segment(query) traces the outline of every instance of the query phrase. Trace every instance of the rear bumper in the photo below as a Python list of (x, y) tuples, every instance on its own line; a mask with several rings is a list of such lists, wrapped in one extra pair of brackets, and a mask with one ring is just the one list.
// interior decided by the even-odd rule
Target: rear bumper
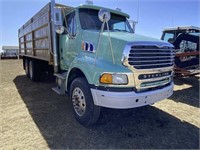
[(95, 89), (91, 89), (92, 97), (93, 95), (94, 104), (98, 106), (106, 107), (111, 108), (116, 108), (120, 109), (133, 108), (147, 105), (152, 104), (158, 101), (165, 99), (169, 97), (173, 94), (173, 89), (174, 85), (172, 82), (171, 84), (161, 89), (158, 89), (154, 91), (143, 92), (141, 93), (137, 93), (133, 91), (129, 92), (112, 92), (99, 90)]

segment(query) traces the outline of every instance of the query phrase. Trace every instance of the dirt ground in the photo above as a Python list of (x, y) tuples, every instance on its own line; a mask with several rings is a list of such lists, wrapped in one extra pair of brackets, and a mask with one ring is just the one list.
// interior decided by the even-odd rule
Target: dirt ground
[(88, 128), (83, 127), (74, 119), (69, 99), (67, 95), (60, 96), (50, 89), (55, 86), (54, 82), (48, 80), (40, 83), (33, 83), (26, 77), (22, 65), (22, 60), (1, 60), (0, 63), (0, 149), (4, 150), (15, 149), (72, 149), (78, 149), (82, 148), (87, 149), (130, 149), (195, 149), (199, 149), (199, 136), (200, 120), (199, 97), (199, 76), (181, 79), (175, 79), (175, 87), (173, 96), (150, 106), (126, 110), (103, 109), (99, 120), (97, 124)]

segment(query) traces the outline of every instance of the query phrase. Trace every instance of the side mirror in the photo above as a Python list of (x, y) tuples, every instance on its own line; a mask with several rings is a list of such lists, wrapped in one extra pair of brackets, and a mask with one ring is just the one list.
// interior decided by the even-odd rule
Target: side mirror
[(138, 22), (137, 22), (133, 20), (128, 20), (129, 23), (134, 33), (135, 33), (135, 27)]
[(110, 20), (111, 16), (110, 12), (106, 9), (104, 9), (104, 8), (100, 10), (98, 14), (98, 17), (101, 22), (108, 22)]
[(65, 27), (61, 25), (59, 25), (55, 27), (55, 30), (57, 34), (63, 34), (65, 30)]

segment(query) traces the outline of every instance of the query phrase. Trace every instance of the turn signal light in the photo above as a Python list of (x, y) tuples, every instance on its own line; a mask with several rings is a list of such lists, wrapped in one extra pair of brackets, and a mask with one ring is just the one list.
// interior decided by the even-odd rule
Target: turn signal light
[(103, 74), (100, 78), (100, 83), (107, 84), (112, 84), (113, 78), (112, 80), (112, 75), (110, 74)]

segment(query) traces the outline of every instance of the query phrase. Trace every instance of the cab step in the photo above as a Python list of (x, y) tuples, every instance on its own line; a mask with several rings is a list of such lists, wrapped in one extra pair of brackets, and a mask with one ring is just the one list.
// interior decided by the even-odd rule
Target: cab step
[(65, 83), (67, 75), (67, 72), (63, 72), (65, 73), (55, 73), (54, 76), (56, 76), (56, 82), (57, 86), (51, 89), (54, 91), (58, 94), (61, 95), (65, 94), (65, 90), (66, 92), (65, 87)]
[(64, 80), (66, 79), (67, 73), (68, 72), (65, 72), (61, 74), (59, 73), (54, 73), (54, 77), (55, 75), (56, 77), (61, 79)]
[(53, 91), (60, 95), (63, 95), (64, 94), (60, 89), (59, 87), (56, 87), (52, 88)]

